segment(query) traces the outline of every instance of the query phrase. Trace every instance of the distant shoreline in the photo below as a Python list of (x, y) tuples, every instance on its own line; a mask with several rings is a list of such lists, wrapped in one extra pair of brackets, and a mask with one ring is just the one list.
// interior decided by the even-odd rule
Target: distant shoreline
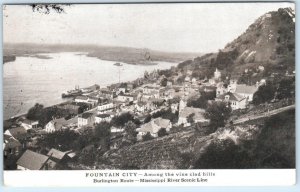
[[(126, 64), (135, 65), (155, 65), (159, 64), (155, 62), (171, 62), (178, 63), (182, 61), (177, 62), (171, 61), (149, 61), (145, 60), (133, 61), (127, 61), (119, 59), (119, 60), (108, 59), (90, 55), (90, 53), (79, 53), (75, 55), (84, 55), (88, 57), (91, 57), (96, 58), (100, 60), (112, 61), (121, 62)], [(52, 59), (52, 57), (45, 55), (41, 55), (44, 54), (48, 54), (46, 53), (38, 53), (34, 54), (30, 54), (12, 55), (7, 55), (3, 56), (3, 64), (6, 63), (15, 61), (17, 57), (32, 57), (40, 59)], [(49, 54), (56, 53), (61, 53), (59, 52), (49, 52)], [(71, 50), (70, 53), (72, 52)]]

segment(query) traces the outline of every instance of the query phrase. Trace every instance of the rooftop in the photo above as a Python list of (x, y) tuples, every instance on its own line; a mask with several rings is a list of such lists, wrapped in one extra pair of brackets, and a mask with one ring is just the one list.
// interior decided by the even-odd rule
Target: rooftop
[(63, 159), (63, 158), (66, 154), (66, 152), (63, 152), (53, 148), (48, 152), (47, 156), (48, 154), (49, 158), (50, 156), (60, 160)]
[(220, 100), (225, 100), (226, 96), (229, 96), (229, 99), (227, 100), (232, 101), (241, 101), (246, 98), (241, 95), (237, 93), (234, 93), (228, 92), (226, 93), (221, 95), (216, 98)]
[(207, 119), (204, 117), (205, 111), (205, 110), (200, 108), (186, 107), (179, 113), (179, 115), (180, 117), (187, 118), (189, 115), (194, 114), (194, 118), (197, 119)]
[(236, 91), (234, 92), (238, 93), (253, 94), (257, 91), (257, 87), (255, 86), (249, 86), (245, 84), (237, 84), (236, 87)]
[(146, 133), (148, 132), (153, 133), (157, 133), (159, 131), (161, 127), (154, 123), (154, 121), (151, 121), (147, 123), (142, 125), (143, 126), (139, 129), (136, 130), (139, 132), (146, 132)]
[(27, 136), (27, 132), (25, 128), (23, 127), (16, 127), (18, 128), (14, 128), (8, 129), (8, 131), (11, 135), (12, 136), (17, 139), (23, 139)]
[(160, 117), (158, 118), (157, 118), (153, 120), (154, 122), (154, 123), (163, 128), (167, 128), (171, 121), (168, 119), (164, 119)]
[(79, 117), (86, 119), (87, 119), (93, 116), (95, 114), (88, 112), (81, 114)]
[(86, 96), (78, 96), (74, 99), (87, 100), (88, 100), (88, 97)]
[(100, 114), (96, 116), (100, 118), (105, 118), (110, 117), (110, 114)]
[[(45, 164), (46, 164), (49, 158), (48, 156), (37, 153), (30, 150), (26, 150), (20, 158), (18, 159), (17, 164), (21, 166), (30, 170), (38, 170), (42, 169)], [(53, 168), (55, 165), (54, 161), (53, 163), (51, 162)]]

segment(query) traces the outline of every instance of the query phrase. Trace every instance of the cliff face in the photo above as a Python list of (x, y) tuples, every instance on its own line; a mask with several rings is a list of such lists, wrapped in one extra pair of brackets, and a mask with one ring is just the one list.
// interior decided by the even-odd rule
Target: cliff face
[(284, 72), (287, 70), (291, 71), (295, 69), (295, 12), (290, 8), (280, 8), (279, 10), (267, 13), (258, 18), (254, 23), (250, 25), (246, 31), (227, 45), (217, 53), (209, 53), (195, 59), (185, 66), (202, 66), (214, 68), (215, 67), (226, 70), (233, 72), (231, 73), (240, 72), (239, 69), (243, 66), (251, 67), (255, 67), (258, 65), (271, 65), (271, 68), (276, 68), (280, 65), (280, 70)]
[(283, 57), (294, 56), (295, 50), (295, 15), (291, 8), (286, 8), (284, 9), (280, 9), (275, 12), (271, 12), (267, 13), (260, 17), (241, 35), (236, 39), (227, 45), (222, 51), (227, 52), (236, 49), (238, 53), (238, 55), (235, 61), (237, 63), (265, 62), (273, 62), (280, 61)]

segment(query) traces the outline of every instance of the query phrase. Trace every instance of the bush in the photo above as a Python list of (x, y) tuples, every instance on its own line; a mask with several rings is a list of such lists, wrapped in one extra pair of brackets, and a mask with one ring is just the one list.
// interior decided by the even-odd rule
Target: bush
[(209, 105), (206, 111), (205, 115), (210, 121), (210, 126), (209, 124), (210, 130), (209, 130), (211, 133), (216, 131), (219, 127), (221, 127), (225, 126), (226, 121), (229, 119), (231, 112), (231, 107), (226, 104), (227, 103), (221, 102), (213, 102), (213, 103)]
[(265, 85), (260, 86), (256, 92), (254, 93), (253, 98), (253, 104), (258, 105), (262, 103), (268, 102), (272, 100), (274, 98), (275, 94), (275, 90), (274, 86), (270, 83), (268, 83)]
[(147, 134), (142, 137), (143, 141), (146, 141), (154, 139), (154, 137), (148, 132)]
[(167, 132), (165, 128), (161, 128), (158, 132), (158, 137), (162, 137), (168, 135)]

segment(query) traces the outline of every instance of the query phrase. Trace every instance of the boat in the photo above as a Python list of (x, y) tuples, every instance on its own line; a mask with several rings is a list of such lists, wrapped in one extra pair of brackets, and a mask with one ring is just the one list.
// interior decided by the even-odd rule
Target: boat
[(76, 86), (74, 90), (70, 90), (65, 93), (62, 93), (62, 98), (73, 97), (74, 97), (78, 96), (82, 94), (82, 92), (79, 88), (79, 86)]
[(120, 63), (116, 63), (113, 65), (120, 66), (124, 66)]

